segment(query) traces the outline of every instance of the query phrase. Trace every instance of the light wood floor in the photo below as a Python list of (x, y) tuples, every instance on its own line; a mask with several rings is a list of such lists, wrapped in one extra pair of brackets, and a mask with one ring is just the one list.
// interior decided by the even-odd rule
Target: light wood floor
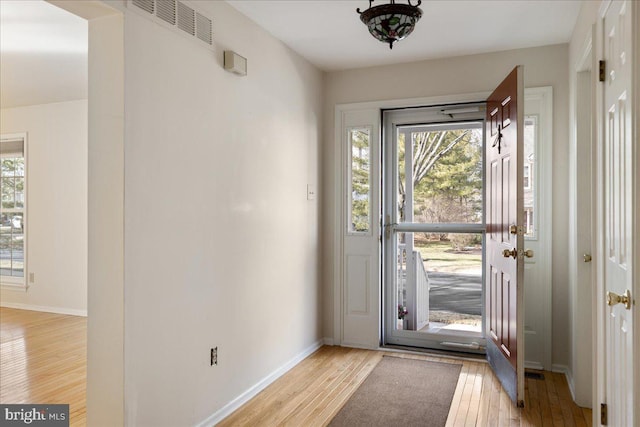
[(70, 426), (82, 426), (86, 424), (86, 318), (81, 317), (5, 308), (0, 308), (0, 402), (6, 404), (15, 403), (70, 404)]
[[(385, 353), (394, 356), (463, 364), (446, 426), (591, 426), (591, 410), (578, 407), (573, 404), (564, 375), (544, 371), (544, 380), (526, 379), (527, 408), (522, 410), (513, 407), (486, 363), (479, 361), (460, 360), (434, 356), (372, 351), (325, 346), (299, 364), (222, 422), (219, 426), (324, 426), (330, 421), (379, 361)], [(0, 308), (0, 403), (70, 403), (71, 426), (86, 425), (86, 318), (4, 308)]]
[(564, 375), (543, 371), (544, 380), (526, 379), (526, 398), (529, 403), (525, 409), (515, 408), (486, 363), (479, 361), (460, 360), (433, 356), (383, 352), (325, 346), (276, 381), (249, 402), (225, 419), (219, 426), (324, 426), (331, 420), (378, 362), (385, 353), (393, 356), (462, 364), (462, 368), (447, 421), (448, 426), (591, 426), (591, 410), (578, 407), (572, 400)]

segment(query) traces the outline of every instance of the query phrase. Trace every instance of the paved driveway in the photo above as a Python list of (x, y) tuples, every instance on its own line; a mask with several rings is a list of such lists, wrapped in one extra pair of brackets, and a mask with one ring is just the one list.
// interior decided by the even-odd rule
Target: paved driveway
[(438, 272), (429, 272), (430, 290), (430, 310), (449, 311), (457, 313), (473, 315), (481, 315), (482, 279), (481, 275), (476, 275)]

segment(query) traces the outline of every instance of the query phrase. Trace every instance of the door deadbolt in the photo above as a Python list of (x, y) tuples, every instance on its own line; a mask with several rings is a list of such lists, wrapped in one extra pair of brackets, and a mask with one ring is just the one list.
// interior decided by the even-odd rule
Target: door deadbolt
[(583, 260), (586, 264), (587, 263), (592, 261), (592, 256), (589, 254), (583, 254)]
[(511, 250), (508, 249), (504, 249), (502, 253), (505, 258), (513, 257), (515, 259), (517, 256), (517, 251), (515, 248)]
[(510, 234), (512, 234), (516, 235), (518, 232), (518, 227), (515, 225), (511, 225), (510, 227), (509, 225), (509, 230)]
[(619, 295), (613, 292), (609, 291), (607, 293), (607, 303), (609, 306), (613, 306), (617, 304), (623, 304), (628, 311), (631, 307), (631, 292), (627, 289), (623, 295)]

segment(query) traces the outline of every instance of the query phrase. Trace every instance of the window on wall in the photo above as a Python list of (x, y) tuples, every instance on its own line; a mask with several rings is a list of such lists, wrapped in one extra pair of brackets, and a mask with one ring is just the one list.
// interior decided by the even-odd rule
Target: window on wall
[(0, 219), (0, 279), (3, 284), (24, 284), (25, 269), (26, 183), (25, 137), (9, 137), (1, 136), (0, 141), (0, 150), (1, 172), (0, 184), (1, 190)]
[(538, 196), (536, 185), (537, 174), (536, 173), (536, 160), (538, 147), (539, 119), (537, 115), (529, 115), (525, 117), (524, 136), (524, 158), (523, 177), (524, 197), (525, 219), (525, 237), (529, 239), (537, 239), (536, 232), (536, 223), (534, 220), (534, 215), (537, 210)]
[(371, 223), (370, 206), (371, 191), (370, 186), (370, 140), (371, 128), (353, 128), (348, 130), (348, 138), (350, 150), (349, 155), (350, 174), (349, 187), (349, 194), (350, 198), (349, 209), (349, 232), (354, 233), (365, 233), (369, 232)]
[(525, 164), (523, 173), (524, 175), (524, 188), (526, 189), (530, 189), (531, 187), (531, 165), (529, 164)]

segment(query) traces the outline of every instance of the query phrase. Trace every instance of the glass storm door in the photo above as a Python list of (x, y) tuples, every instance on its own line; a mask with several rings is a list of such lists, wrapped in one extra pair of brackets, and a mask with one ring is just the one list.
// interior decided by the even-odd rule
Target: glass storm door
[(483, 151), (485, 110), (484, 103), (458, 105), (447, 105), (407, 110), (389, 110), (384, 112), (384, 213), (385, 231), (383, 236), (385, 307), (384, 343), (409, 346), (483, 353), (483, 245), (485, 229), (483, 210)]

